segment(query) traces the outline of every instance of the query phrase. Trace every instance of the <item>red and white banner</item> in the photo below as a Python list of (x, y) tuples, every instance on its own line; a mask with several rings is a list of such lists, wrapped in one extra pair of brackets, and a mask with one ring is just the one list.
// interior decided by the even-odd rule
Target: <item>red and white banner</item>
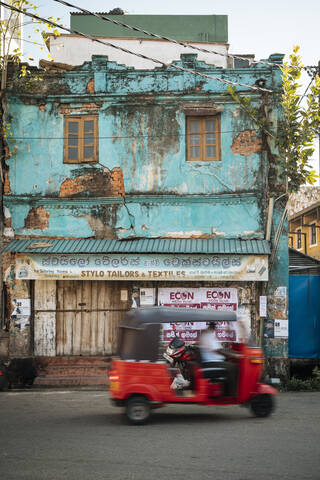
[[(210, 309), (218, 311), (233, 311), (237, 312), (238, 306), (238, 294), (237, 289), (233, 288), (159, 288), (158, 293), (158, 305), (167, 306), (196, 309)], [(178, 336), (183, 340), (189, 342), (198, 342), (200, 337), (200, 330), (208, 327), (204, 323), (188, 322), (176, 326)], [(237, 341), (237, 331), (235, 322), (217, 322), (215, 333), (218, 340), (225, 342), (232, 341)], [(171, 324), (164, 324), (163, 329), (164, 341), (169, 341), (173, 338), (174, 334)]]

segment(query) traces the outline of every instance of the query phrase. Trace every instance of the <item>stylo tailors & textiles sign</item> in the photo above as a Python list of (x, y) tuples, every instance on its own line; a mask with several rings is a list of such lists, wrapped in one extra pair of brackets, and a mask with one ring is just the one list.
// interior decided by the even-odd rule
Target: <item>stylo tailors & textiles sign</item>
[(268, 281), (268, 255), (201, 255), (193, 254), (187, 255), (181, 254), (108, 254), (79, 254), (75, 255), (67, 254), (36, 254), (24, 255), (17, 255), (16, 268), (16, 279), (35, 279), (52, 280), (56, 279), (93, 280), (145, 280), (162, 281), (169, 280), (173, 281), (190, 280), (217, 280)]

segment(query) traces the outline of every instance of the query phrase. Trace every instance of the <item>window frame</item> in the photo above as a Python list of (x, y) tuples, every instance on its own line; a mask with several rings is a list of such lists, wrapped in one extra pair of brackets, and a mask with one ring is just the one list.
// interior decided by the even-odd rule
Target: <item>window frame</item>
[(301, 250), (302, 248), (302, 231), (301, 227), (300, 227), (296, 229), (297, 235), (297, 250)]
[[(66, 115), (64, 118), (64, 157), (63, 162), (67, 164), (98, 163), (98, 145), (99, 141), (98, 120), (98, 115), (94, 115)], [(85, 146), (93, 146), (93, 158), (84, 158), (84, 125), (85, 121), (90, 121), (93, 120), (93, 145), (90, 144)], [(68, 126), (70, 122), (78, 119), (78, 146), (69, 145), (69, 138), (70, 134)], [(78, 150), (79, 155), (78, 159), (69, 159), (69, 148), (73, 148)]]
[[(193, 162), (212, 162), (221, 161), (221, 119), (219, 114), (212, 115), (186, 115), (186, 160)], [(192, 146), (199, 146), (199, 145), (193, 145), (190, 143), (192, 134), (196, 135), (200, 134), (200, 157), (191, 157), (190, 150)], [(216, 145), (216, 157), (207, 157), (206, 152), (206, 147), (212, 145)], [(190, 131), (190, 122), (196, 120), (200, 122), (200, 133)], [(205, 142), (206, 138), (206, 133), (215, 133), (216, 137), (216, 144), (208, 144)], [(215, 131), (207, 131), (204, 123), (208, 120), (213, 120), (214, 118), (216, 127)]]
[[(312, 247), (317, 246), (318, 242), (317, 233), (317, 222), (315, 221), (311, 222), (310, 223), (310, 241), (309, 246)], [(312, 242), (313, 238), (313, 225), (314, 227), (315, 239), (315, 243)]]

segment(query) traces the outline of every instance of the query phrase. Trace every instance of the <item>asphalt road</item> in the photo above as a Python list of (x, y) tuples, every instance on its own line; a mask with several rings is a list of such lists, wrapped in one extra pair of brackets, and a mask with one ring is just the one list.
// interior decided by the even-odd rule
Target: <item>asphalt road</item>
[(277, 408), (274, 414), (265, 420), (252, 417), (246, 408), (232, 407), (169, 406), (155, 412), (150, 423), (144, 426), (128, 426), (117, 407), (110, 406), (107, 393), (100, 391), (45, 391), (31, 390), (0, 393), (0, 478), (4, 480), (85, 480), (89, 479), (100, 480), (169, 480), (285, 480), (320, 480), (320, 393), (286, 393), (277, 396)]

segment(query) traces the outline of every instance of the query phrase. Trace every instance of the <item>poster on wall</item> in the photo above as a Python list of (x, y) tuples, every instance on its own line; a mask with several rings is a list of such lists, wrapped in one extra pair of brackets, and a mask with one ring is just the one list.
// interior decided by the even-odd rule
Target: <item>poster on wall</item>
[(277, 338), (288, 338), (288, 320), (286, 319), (275, 319), (274, 322), (274, 337)]
[(155, 305), (155, 288), (140, 288), (140, 305), (143, 306), (151, 306)]
[[(158, 293), (158, 304), (164, 306), (197, 309), (210, 309), (216, 311), (233, 311), (237, 312), (238, 306), (238, 294), (237, 289), (233, 288), (159, 288)], [(201, 330), (207, 328), (207, 325), (199, 322), (189, 322), (177, 326), (177, 335), (185, 341), (194, 342), (198, 342), (200, 337)], [(217, 322), (215, 333), (218, 340), (224, 342), (237, 341), (237, 329), (236, 322)], [(169, 341), (173, 338), (174, 334), (171, 324), (163, 324), (163, 331), (164, 341)]]
[(19, 298), (13, 300), (14, 309), (11, 315), (12, 320), (13, 319), (15, 327), (21, 331), (25, 330), (25, 328), (30, 326), (31, 304), (31, 299)]

